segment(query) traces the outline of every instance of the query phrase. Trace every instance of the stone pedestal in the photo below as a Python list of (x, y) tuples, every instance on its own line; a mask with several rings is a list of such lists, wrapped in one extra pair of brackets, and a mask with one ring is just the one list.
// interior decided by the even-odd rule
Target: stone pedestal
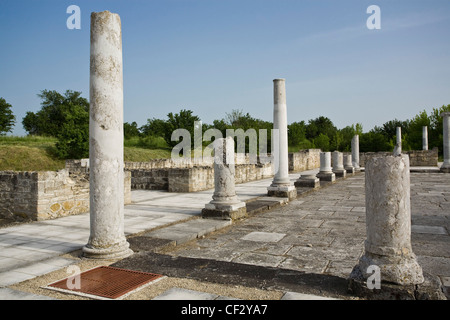
[(213, 218), (220, 219), (235, 220), (246, 216), (246, 207), (245, 203), (239, 200), (235, 191), (235, 175), (234, 152), (234, 140), (231, 136), (226, 138), (222, 138), (214, 140), (214, 150), (215, 154), (214, 159), (214, 181), (215, 189), (212, 201), (205, 205), (205, 207), (202, 211), (202, 218)]
[(355, 169), (352, 164), (352, 155), (350, 154), (345, 154), (344, 156), (343, 154), (344, 164), (344, 169), (345, 169), (347, 174), (352, 175), (356, 174), (355, 173)]
[(446, 173), (450, 173), (450, 112), (444, 112), (440, 114), (443, 118), (443, 154), (444, 160), (442, 166), (440, 167), (440, 171)]
[(320, 155), (320, 168), (319, 173), (315, 176), (321, 181), (325, 181), (334, 182), (335, 180), (335, 175), (332, 171), (331, 162), (331, 153), (329, 152), (321, 152)]
[(340, 177), (345, 178), (346, 176), (346, 171), (344, 167), (343, 160), (343, 155), (342, 153), (338, 151), (334, 151), (332, 154), (332, 158), (333, 162), (332, 170), (336, 177)]
[(274, 89), (274, 111), (273, 115), (274, 120), (273, 127), (275, 132), (273, 141), (272, 142), (272, 149), (274, 156), (274, 166), (275, 174), (272, 183), (268, 188), (268, 196), (285, 197), (290, 199), (295, 199), (297, 196), (297, 192), (295, 187), (291, 182), (289, 176), (288, 147), (287, 122), (286, 90), (285, 87), (285, 79), (273, 79)]
[(352, 166), (354, 167), (355, 171), (355, 172), (359, 172), (361, 169), (360, 170), (359, 159), (359, 135), (355, 135), (352, 139), (351, 143), (352, 161)]
[(316, 188), (320, 187), (320, 182), (319, 178), (317, 178), (315, 174), (310, 174), (312, 175), (301, 175), (294, 183), (295, 187), (299, 187), (297, 188), (303, 187), (312, 188)]
[(355, 279), (357, 283), (361, 283), (373, 274), (368, 267), (374, 266), (380, 269), (381, 291), (384, 283), (391, 283), (399, 285), (415, 285), (423, 283), (424, 279), (422, 269), (418, 263), (411, 247), (410, 179), (409, 172), (409, 158), (406, 154), (397, 156), (384, 156), (374, 157), (367, 161), (365, 168), (366, 182), (365, 190), (366, 198), (366, 230), (367, 238), (365, 242), (365, 252), (350, 275), (350, 279)]
[(105, 11), (91, 14), (90, 81), (90, 117), (89, 130), (90, 174), (90, 235), (88, 243), (83, 249), (83, 255), (87, 258), (100, 259), (121, 258), (132, 254), (124, 234), (124, 177), (123, 142), (123, 84), (122, 61), (122, 44), (121, 23), (119, 15)]
[(396, 127), (396, 144), (394, 148), (393, 155), (396, 156), (400, 155), (402, 153), (402, 149), (401, 132), (401, 127)]
[(422, 145), (423, 145), (422, 149), (424, 150), (428, 150), (428, 135), (427, 126), (423, 126), (422, 129)]

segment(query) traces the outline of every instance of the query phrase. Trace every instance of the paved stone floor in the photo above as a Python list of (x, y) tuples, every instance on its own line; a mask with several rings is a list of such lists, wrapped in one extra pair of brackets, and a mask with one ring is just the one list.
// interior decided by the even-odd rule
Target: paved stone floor
[[(157, 191), (133, 191), (133, 204), (125, 208), (125, 232), (135, 252), (133, 256), (114, 262), (113, 266), (162, 274), (168, 278), (187, 279), (203, 283), (225, 284), (264, 290), (277, 290), (285, 293), (278, 299), (352, 298), (345, 294), (346, 279), (363, 252), (365, 235), (365, 213), (364, 172), (314, 190), (301, 189), (298, 199), (285, 204), (284, 200), (264, 197), (270, 178), (236, 186), (240, 199), (247, 201), (248, 208), (263, 204), (265, 209), (233, 224), (226, 221), (199, 219), (200, 210), (211, 198), (212, 190), (188, 194), (173, 194)], [(87, 243), (89, 232), (89, 215), (85, 214), (48, 221), (37, 222), (0, 229), (0, 299), (43, 299), (53, 296), (46, 291), (40, 290), (34, 295), (21, 292), (21, 281), (42, 277), (51, 272), (80, 262), (74, 256), (70, 257), (66, 253), (75, 252)], [(424, 271), (437, 276), (446, 287), (450, 287), (450, 175), (441, 173), (411, 172), (412, 241), (413, 248)], [(157, 299), (179, 297), (184, 291), (190, 298), (196, 289), (188, 286), (186, 292), (180, 288), (170, 288)], [(237, 298), (223, 293), (219, 290), (214, 299)], [(291, 174), (291, 180), (295, 180), (300, 174)], [(203, 293), (200, 289), (197, 296), (202, 297)]]
[[(175, 250), (171, 254), (185, 257), (204, 258), (288, 269), (347, 277), (363, 252), (365, 236), (365, 212), (364, 175), (360, 174), (324, 188), (302, 197), (286, 206), (258, 215), (239, 223), (225, 231), (197, 241), (189, 246)], [(450, 183), (445, 183), (446, 174), (411, 173), (412, 241), (413, 249), (425, 271), (438, 275), (445, 281), (450, 280), (450, 239), (448, 231), (450, 227)]]

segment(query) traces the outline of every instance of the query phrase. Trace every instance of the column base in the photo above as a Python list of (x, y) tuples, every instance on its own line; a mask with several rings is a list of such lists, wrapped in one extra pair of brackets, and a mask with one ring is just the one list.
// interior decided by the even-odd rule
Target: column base
[(314, 175), (308, 176), (310, 175), (306, 176), (302, 176), (294, 182), (294, 186), (299, 188), (302, 187), (312, 188), (316, 188), (320, 187), (320, 180)]
[(281, 197), (290, 199), (289, 200), (289, 201), (297, 198), (297, 191), (294, 185), (284, 185), (276, 186), (272, 185), (268, 187), (268, 196)]
[(231, 220), (235, 220), (243, 218), (247, 216), (246, 206), (244, 202), (240, 202), (238, 203), (228, 204), (224, 204), (210, 203), (206, 204), (204, 209), (202, 209), (202, 218), (212, 219)]
[(364, 278), (366, 279), (373, 274), (371, 273), (367, 273), (368, 266), (377, 266), (380, 270), (380, 277), (382, 282), (394, 283), (400, 285), (416, 285), (424, 282), (424, 280), (422, 268), (418, 263), (414, 254), (412, 253), (405, 256), (403, 255), (388, 256), (369, 253), (366, 251), (364, 255), (359, 260), (358, 266)]
[(113, 259), (120, 259), (128, 257), (134, 253), (129, 247), (129, 243), (126, 240), (119, 243), (110, 246), (106, 248), (101, 248), (95, 247), (90, 244), (85, 245), (82, 249), (83, 255), (82, 253), (83, 258), (90, 259), (108, 260)]
[(440, 172), (446, 173), (450, 173), (450, 164), (443, 164), (440, 168)]
[(441, 285), (441, 283), (437, 276), (434, 276), (427, 273), (423, 273), (424, 280), (421, 284), (415, 285), (416, 284), (402, 285), (387, 282), (383, 282), (383, 276), (381, 273), (381, 282), (379, 288), (369, 288), (368, 283), (373, 284), (373, 279), (367, 281), (367, 277), (362, 272), (359, 265), (356, 265), (353, 269), (347, 281), (349, 294), (350, 293), (356, 296), (370, 300), (445, 300), (447, 299), (444, 294)]
[(337, 169), (333, 170), (333, 172), (337, 178), (338, 177), (341, 178), (345, 178), (346, 176), (346, 170), (344, 169)]
[(333, 172), (327, 173), (329, 172), (320, 172), (315, 176), (321, 181), (327, 181), (334, 182), (336, 178), (336, 176)]
[(356, 174), (355, 173), (355, 168), (353, 167), (346, 167), (345, 169), (347, 174), (352, 175)]

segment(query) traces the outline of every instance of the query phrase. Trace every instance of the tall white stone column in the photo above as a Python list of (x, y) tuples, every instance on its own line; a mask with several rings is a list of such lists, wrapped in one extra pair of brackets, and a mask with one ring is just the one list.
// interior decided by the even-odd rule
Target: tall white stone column
[(230, 137), (217, 139), (214, 142), (214, 149), (215, 153), (214, 160), (214, 180), (215, 188), (212, 201), (205, 205), (205, 207), (202, 211), (202, 218), (211, 218), (233, 220), (241, 218), (246, 215), (246, 207), (245, 203), (239, 200), (235, 191), (235, 186), (234, 141), (233, 137), (229, 136)]
[(356, 171), (360, 171), (359, 158), (359, 135), (354, 135), (351, 142), (352, 160), (352, 164), (355, 170)]
[(396, 127), (396, 147), (395, 145), (393, 154), (396, 155), (400, 155), (402, 152), (402, 146), (401, 131), (401, 127)]
[(278, 134), (275, 134), (276, 140), (272, 142), (272, 153), (274, 157), (275, 167), (274, 165), (275, 174), (272, 184), (268, 188), (268, 196), (288, 197), (290, 199), (295, 199), (297, 195), (295, 186), (290, 182), (289, 173), (288, 150), (287, 118), (286, 94), (285, 79), (273, 79), (274, 91), (274, 121), (273, 125), (274, 131), (278, 131)]
[(440, 169), (443, 172), (450, 173), (450, 112), (444, 112), (440, 114), (443, 118), (443, 153), (444, 161)]
[(320, 155), (320, 167), (319, 172), (316, 176), (321, 181), (329, 181), (334, 182), (335, 180), (335, 175), (332, 171), (331, 162), (331, 152), (321, 152)]
[(365, 166), (366, 224), (366, 231), (365, 252), (352, 272), (351, 277), (362, 277), (366, 279), (373, 274), (373, 266), (379, 268), (381, 283), (386, 282), (402, 285), (419, 284), (424, 281), (422, 269), (418, 263), (411, 247), (411, 222), (409, 156), (404, 154), (397, 156), (375, 156), (368, 160)]
[(90, 235), (88, 243), (83, 249), (84, 257), (101, 259), (120, 258), (132, 254), (124, 234), (124, 171), (123, 148), (123, 87), (121, 22), (119, 15), (107, 11), (91, 13), (90, 58), (90, 117), (89, 130), (90, 176)]
[(335, 150), (332, 154), (333, 165), (332, 166), (332, 170), (336, 177), (346, 177), (346, 171), (344, 167), (343, 160), (343, 156), (342, 152), (336, 151)]
[(428, 133), (427, 126), (423, 126), (422, 129), (422, 145), (423, 145), (422, 149), (424, 150), (428, 150)]

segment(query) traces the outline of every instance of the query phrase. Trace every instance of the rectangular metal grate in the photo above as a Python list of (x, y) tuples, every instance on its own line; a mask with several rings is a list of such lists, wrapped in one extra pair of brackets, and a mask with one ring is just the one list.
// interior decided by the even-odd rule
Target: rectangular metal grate
[(82, 293), (112, 299), (117, 299), (125, 294), (161, 277), (162, 275), (118, 268), (107, 266), (102, 266), (80, 273), (80, 288), (73, 289), (68, 287), (67, 283), (69, 278), (64, 279), (48, 285), (48, 287), (59, 289), (75, 293)]

